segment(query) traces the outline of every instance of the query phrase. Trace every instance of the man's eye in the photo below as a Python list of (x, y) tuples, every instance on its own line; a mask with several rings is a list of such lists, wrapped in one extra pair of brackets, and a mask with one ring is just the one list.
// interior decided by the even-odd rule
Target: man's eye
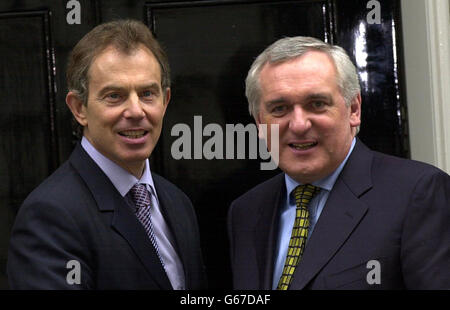
[(110, 93), (105, 96), (105, 99), (110, 102), (116, 102), (120, 101), (121, 97), (122, 96), (118, 93)]
[(110, 98), (115, 99), (119, 99), (120, 97), (121, 96), (117, 93), (110, 93), (112, 94), (108, 94), (107, 97)]
[(141, 100), (142, 100), (149, 103), (153, 102), (157, 96), (157, 95), (158, 94), (151, 90), (144, 90), (146, 91), (142, 91), (139, 96), (140, 96)]
[(315, 101), (311, 103), (312, 107), (315, 109), (323, 109), (325, 107), (326, 103), (322, 101)]
[(283, 113), (285, 111), (286, 107), (284, 106), (276, 106), (272, 109), (272, 113), (277, 114)]
[(145, 90), (147, 91), (143, 91), (141, 95), (143, 97), (151, 97), (153, 94), (153, 92), (149, 90)]

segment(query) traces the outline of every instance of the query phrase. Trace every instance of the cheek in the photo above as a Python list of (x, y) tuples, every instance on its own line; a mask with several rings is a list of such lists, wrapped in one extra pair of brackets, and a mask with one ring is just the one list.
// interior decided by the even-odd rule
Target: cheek
[(282, 119), (277, 119), (273, 120), (267, 120), (267, 122), (263, 123), (261, 123), (263, 127), (259, 130), (258, 130), (260, 138), (266, 139), (264, 138), (267, 137), (268, 143), (279, 143), (286, 131), (287, 127), (287, 123), (285, 121), (284, 123)]
[(162, 127), (163, 119), (163, 117), (162, 113), (157, 113), (159, 114), (153, 113), (149, 113), (151, 114), (147, 114), (147, 118), (149, 123), (155, 128), (159, 128)]
[(148, 107), (145, 110), (145, 112), (147, 119), (153, 123), (157, 123), (161, 122), (165, 113), (165, 108), (162, 104), (162, 103), (157, 105)]
[(333, 154), (339, 153), (342, 148), (346, 145), (349, 138), (351, 132), (349, 124), (343, 119), (323, 122), (321, 127), (320, 132), (322, 139), (322, 146), (325, 152), (331, 156), (336, 156)]
[(345, 127), (345, 123), (348, 122), (348, 115), (344, 115), (339, 111), (332, 111), (327, 114), (323, 115), (317, 117), (315, 123), (317, 129), (322, 131), (324, 134), (331, 135), (336, 135), (341, 129)]

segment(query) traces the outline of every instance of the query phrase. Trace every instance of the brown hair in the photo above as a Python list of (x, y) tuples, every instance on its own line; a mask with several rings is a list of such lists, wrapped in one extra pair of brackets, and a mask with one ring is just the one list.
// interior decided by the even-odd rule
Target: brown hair
[(163, 90), (170, 87), (170, 70), (167, 55), (146, 25), (139, 21), (135, 20), (117, 20), (110, 22), (98, 25), (85, 35), (76, 45), (73, 49), (69, 57), (66, 76), (69, 91), (76, 93), (80, 100), (86, 105), (88, 96), (89, 74), (88, 76), (89, 69), (95, 58), (97, 56), (108, 47), (113, 46), (122, 53), (129, 54), (137, 49), (140, 43), (149, 49), (155, 57), (159, 63), (161, 68), (161, 86)]
[[(68, 89), (76, 94), (83, 104), (87, 106), (89, 78), (89, 69), (95, 58), (107, 48), (111, 46), (128, 55), (137, 49), (140, 44), (144, 45), (154, 56), (160, 65), (161, 71), (161, 86), (164, 94), (166, 89), (170, 87), (170, 69), (167, 55), (148, 27), (140, 21), (127, 19), (128, 20), (118, 20), (98, 25), (85, 35), (75, 46), (69, 56), (66, 75)], [(74, 119), (74, 133), (79, 139), (82, 135), (82, 126)]]

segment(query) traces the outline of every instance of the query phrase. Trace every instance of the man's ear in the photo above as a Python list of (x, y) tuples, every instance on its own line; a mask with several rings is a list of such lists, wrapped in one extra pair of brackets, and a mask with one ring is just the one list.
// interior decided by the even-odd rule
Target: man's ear
[(165, 93), (163, 99), (164, 103), (163, 101), (164, 107), (164, 112), (163, 116), (165, 114), (166, 110), (171, 98), (171, 90), (168, 86), (165, 90)]
[(69, 108), (71, 111), (74, 117), (81, 126), (86, 127), (88, 123), (87, 118), (86, 111), (86, 107), (79, 98), (74, 92), (71, 91), (67, 94), (66, 99), (66, 103)]
[(164, 101), (164, 105), (167, 106), (171, 98), (171, 90), (168, 86), (165, 91)]
[(350, 123), (351, 127), (355, 127), (360, 126), (361, 122), (361, 101), (362, 101), (360, 92), (353, 99), (350, 105)]

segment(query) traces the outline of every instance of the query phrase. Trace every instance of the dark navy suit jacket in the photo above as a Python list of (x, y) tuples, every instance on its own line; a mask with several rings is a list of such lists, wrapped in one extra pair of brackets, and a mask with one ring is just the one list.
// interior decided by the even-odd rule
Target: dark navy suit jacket
[[(69, 159), (27, 197), (20, 209), (13, 227), (8, 256), (7, 272), (11, 289), (172, 289), (171, 284), (144, 229), (128, 205), (105, 174), (78, 144)], [(152, 174), (162, 213), (175, 239), (175, 248), (183, 264), (187, 289), (205, 288), (205, 275), (200, 246), (199, 233), (195, 213), (189, 198), (172, 184), (160, 176)], [(66, 278), (68, 274), (74, 267), (67, 268), (67, 263), (72, 260), (80, 262), (80, 274), (81, 284), (69, 284)]]
[[(355, 147), (333, 188), (314, 230), (306, 246), (304, 254), (295, 272), (290, 289), (450, 289), (450, 176), (435, 167), (423, 163), (398, 158), (371, 151), (358, 139)], [(228, 225), (234, 289), (271, 289), (278, 229), (279, 207), (286, 192), (283, 172), (254, 188), (233, 202), (229, 211)], [(373, 283), (379, 273), (379, 284)]]

